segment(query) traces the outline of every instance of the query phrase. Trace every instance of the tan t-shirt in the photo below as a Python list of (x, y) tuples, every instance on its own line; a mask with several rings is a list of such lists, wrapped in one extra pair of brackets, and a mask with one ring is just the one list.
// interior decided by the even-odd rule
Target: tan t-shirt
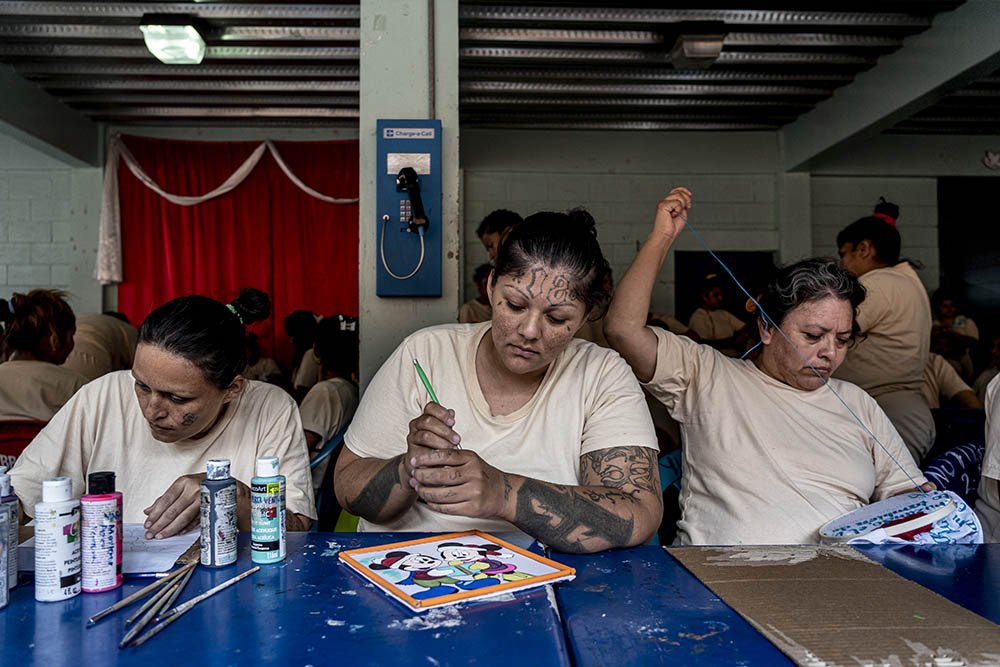
[(930, 409), (939, 409), (942, 399), (949, 400), (961, 392), (972, 390), (961, 378), (950, 363), (941, 356), (930, 352), (924, 374), (923, 393)]
[(106, 375), (84, 386), (22, 453), (10, 473), (14, 487), (27, 514), (32, 515), (39, 500), (42, 480), (65, 474), (72, 479), (74, 497), (83, 494), (88, 473), (107, 470), (116, 472), (118, 489), (124, 494), (124, 522), (137, 523), (146, 520), (142, 510), (150, 506), (181, 475), (204, 472), (208, 458), (230, 458), (232, 476), (249, 486), (257, 456), (278, 456), (281, 474), (287, 478), (287, 510), (316, 519), (306, 446), (295, 401), (278, 387), (248, 380), (242, 393), (229, 406), (221, 420), (202, 439), (165, 443), (155, 440), (139, 408), (130, 371), (120, 371)]
[(87, 378), (73, 370), (47, 362), (30, 360), (12, 360), (0, 364), (0, 420), (26, 420), (49, 421), (58, 410), (87, 382)]
[(310, 388), (320, 381), (321, 377), (321, 364), (319, 359), (314, 350), (310, 349), (305, 352), (299, 365), (293, 375), (293, 387), (298, 388)]
[(732, 337), (747, 325), (744, 322), (728, 311), (721, 309), (710, 311), (703, 308), (698, 308), (691, 315), (688, 326), (704, 340), (718, 340)]
[[(480, 387), (475, 361), (478, 344), (491, 328), (491, 322), (474, 325), (444, 325), (423, 329), (406, 338), (379, 370), (367, 388), (344, 442), (358, 456), (389, 459), (405, 452), (409, 421), (421, 414), (429, 398), (414, 369), (413, 359), (418, 359), (442, 405), (455, 411), (455, 430), (462, 436), (462, 447), (476, 452), (489, 464), (506, 472), (559, 484), (580, 485), (580, 457), (586, 453), (618, 446), (658, 447), (644, 397), (631, 370), (617, 352), (574, 338), (552, 363), (534, 396), (522, 407), (509, 415), (493, 416)], [(377, 525), (361, 520), (360, 530), (412, 531), (452, 531), (476, 529), (492, 532), (517, 530), (507, 522), (440, 514), (417, 502), (405, 514), (389, 524)]]
[[(678, 524), (678, 544), (778, 544), (817, 543), (819, 528), (830, 519), (915, 486), (826, 386), (810, 392), (796, 389), (763, 373), (750, 360), (736, 360), (687, 338), (651, 326), (658, 339), (656, 371), (647, 388), (681, 425), (683, 445), (682, 517)], [(870, 396), (850, 383), (832, 380), (830, 384), (918, 484), (925, 481), (889, 420)]]
[(240, 375), (249, 380), (270, 381), (281, 377), (281, 371), (276, 361), (271, 358), (260, 358), (255, 364), (246, 366)]
[(983, 526), (985, 542), (1000, 542), (1000, 404), (997, 393), (1000, 388), (1000, 374), (988, 384), (985, 403), (986, 415), (986, 441), (982, 472), (978, 489), (978, 497), (975, 509)]
[(458, 323), (478, 323), (492, 320), (492, 306), (488, 303), (484, 304), (475, 299), (473, 299), (461, 305), (458, 316)]
[(101, 314), (81, 314), (76, 317), (76, 331), (74, 335), (74, 348), (64, 364), (68, 368), (75, 370), (91, 380), (113, 371), (131, 369), (138, 335), (138, 331), (135, 327), (112, 316)]
[(877, 398), (880, 394), (904, 390), (920, 394), (929, 351), (932, 316), (928, 296), (918, 276), (907, 261), (894, 266), (868, 271), (859, 279), (866, 290), (866, 296), (858, 311), (857, 322), (863, 335), (847, 355), (845, 360), (835, 373), (835, 377), (855, 383)]
[[(319, 382), (310, 389), (299, 408), (303, 429), (316, 434), (320, 437), (320, 442), (324, 444), (340, 431), (342, 427), (352, 419), (358, 405), (359, 397), (358, 388), (354, 383), (342, 378), (335, 378)], [(319, 489), (330, 461), (329, 457), (312, 469), (313, 488)]]

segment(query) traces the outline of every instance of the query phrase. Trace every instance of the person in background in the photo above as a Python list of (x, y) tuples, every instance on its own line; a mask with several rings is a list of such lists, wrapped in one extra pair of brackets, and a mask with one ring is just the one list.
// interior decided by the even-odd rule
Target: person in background
[(73, 350), (66, 360), (64, 367), (77, 371), (90, 381), (110, 372), (131, 368), (139, 331), (129, 323), (109, 314), (86, 313), (77, 316)]
[(866, 297), (857, 314), (857, 321), (862, 335), (836, 373), (836, 377), (857, 384), (874, 397), (899, 432), (915, 460), (920, 461), (930, 449), (935, 439), (934, 421), (923, 395), (924, 372), (926, 368), (931, 339), (931, 309), (927, 293), (909, 261), (900, 260), (901, 237), (896, 225), (899, 208), (883, 200), (875, 208), (873, 215), (859, 219), (842, 230), (836, 238), (842, 266), (859, 279), (866, 292)]
[(607, 334), (614, 348), (622, 354), (646, 389), (662, 402), (681, 425), (683, 466), (677, 544), (802, 544), (819, 542), (818, 529), (826, 522), (865, 505), (926, 483), (887, 417), (869, 395), (850, 383), (829, 379), (843, 359), (856, 332), (855, 312), (865, 295), (857, 280), (831, 259), (804, 260), (780, 270), (763, 294), (757, 325), (762, 349), (751, 359), (733, 359), (710, 347), (645, 324), (653, 288), (671, 245), (683, 229), (693, 196), (687, 188), (676, 188), (658, 203), (652, 230), (620, 283), (609, 311)]
[(324, 318), (308, 310), (301, 309), (294, 311), (285, 317), (283, 324), (286, 335), (291, 339), (294, 351), (290, 377), (290, 385), (293, 389), (293, 396), (299, 401), (313, 384), (319, 381), (320, 371), (319, 362), (312, 350), (319, 321)]
[(732, 357), (739, 356), (744, 350), (747, 337), (746, 332), (746, 322), (721, 307), (724, 299), (723, 280), (716, 274), (708, 274), (704, 278), (698, 294), (702, 305), (693, 312), (689, 320), (688, 327), (697, 334), (700, 341), (713, 347)]
[(655, 326), (669, 331), (678, 335), (684, 335), (689, 337), (696, 341), (700, 341), (700, 336), (685, 324), (668, 313), (654, 312), (650, 311), (647, 315), (646, 326)]
[(505, 209), (498, 209), (493, 211), (484, 218), (477, 227), (476, 233), (486, 250), (490, 265), (494, 264), (502, 235), (508, 229), (522, 222), (522, 217), (515, 212)]
[[(358, 330), (342, 329), (336, 318), (325, 318), (319, 326), (314, 349), (321, 362), (322, 380), (312, 387), (303, 400), (299, 408), (308, 449), (313, 456), (317, 453), (353, 418), (359, 400), (358, 379), (359, 341)], [(314, 490), (318, 491), (330, 461), (336, 462), (340, 452), (336, 452), (312, 470)]]
[(985, 450), (975, 509), (983, 528), (985, 542), (1000, 542), (1000, 398), (996, 395), (1000, 387), (1000, 376), (996, 376), (987, 387), (985, 407), (986, 413), (986, 439)]
[(493, 266), (487, 262), (476, 267), (473, 275), (473, 279), (479, 291), (479, 295), (463, 304), (460, 308), (458, 318), (458, 323), (477, 323), (490, 320), (493, 312), (488, 297), (487, 281)]
[(166, 537), (190, 530), (199, 524), (200, 488), (209, 458), (230, 458), (232, 475), (237, 481), (238, 528), (249, 531), (249, 485), (258, 456), (277, 456), (287, 483), (287, 529), (308, 530), (315, 513), (307, 451), (296, 404), (286, 393), (274, 385), (245, 380), (240, 374), (245, 365), (245, 325), (266, 318), (271, 308), (266, 293), (246, 288), (230, 305), (199, 295), (180, 297), (157, 307), (142, 324), (132, 370), (109, 373), (86, 385), (61, 409), (18, 458), (10, 475), (26, 516), (32, 516), (45, 479), (63, 475), (71, 478), (74, 496), (82, 495), (89, 472), (114, 471), (125, 500), (123, 519), (126, 523), (144, 523), (147, 539)]
[[(593, 218), (583, 210), (568, 213), (538, 212), (511, 228), (500, 245), (489, 288), (493, 319), (475, 326), (455, 324), (425, 328), (407, 337), (373, 377), (349, 428), (336, 470), (336, 492), (341, 505), (360, 518), (360, 530), (437, 532), (476, 529), (492, 532), (520, 530), (558, 551), (585, 552), (642, 544), (656, 532), (662, 513), (655, 436), (642, 393), (631, 371), (617, 353), (573, 337), (586, 319), (601, 313), (607, 303), (610, 268), (601, 251)], [(431, 401), (413, 366), (416, 359), (423, 367), (441, 403)]]
[(940, 287), (932, 296), (932, 307), (936, 317), (932, 323), (933, 330), (950, 337), (949, 346), (952, 350), (953, 362), (963, 379), (971, 383), (975, 377), (975, 365), (973, 359), (973, 353), (979, 341), (979, 331), (975, 322), (970, 318), (960, 313), (958, 298), (949, 290)]
[(972, 389), (962, 379), (951, 364), (938, 354), (930, 353), (925, 371), (923, 389), (925, 398), (931, 410), (939, 408), (944, 404), (949, 404), (959, 407), (978, 409), (983, 409), (983, 404)]
[(0, 337), (2, 335), (13, 316), (8, 299), (0, 299)]
[(62, 366), (73, 349), (76, 319), (71, 308), (65, 300), (67, 294), (59, 290), (35, 289), (25, 294), (15, 293), (11, 299), (12, 313), (3, 336), (3, 355), (6, 361), (0, 365), (0, 420), (11, 421), (22, 420), (49, 421), (88, 379), (81, 374)]
[(282, 377), (282, 372), (276, 361), (270, 357), (265, 358), (261, 356), (261, 349), (256, 334), (252, 332), (247, 332), (245, 342), (246, 357), (247, 363), (241, 374), (248, 380), (254, 380), (276, 384), (280, 384)]
[(974, 383), (973, 388), (980, 400), (985, 403), (986, 389), (989, 384), (1000, 372), (1000, 335), (992, 337), (991, 344), (991, 357), (990, 366), (983, 370), (976, 379)]

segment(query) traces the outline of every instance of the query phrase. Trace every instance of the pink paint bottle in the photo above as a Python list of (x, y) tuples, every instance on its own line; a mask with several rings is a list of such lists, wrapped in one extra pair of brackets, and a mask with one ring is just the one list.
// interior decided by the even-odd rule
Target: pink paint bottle
[(82, 521), (82, 592), (100, 592), (110, 590), (122, 585), (122, 564), (123, 538), (122, 517), (123, 495), (115, 490), (115, 473), (110, 471), (94, 472), (88, 476), (88, 493), (80, 498)]

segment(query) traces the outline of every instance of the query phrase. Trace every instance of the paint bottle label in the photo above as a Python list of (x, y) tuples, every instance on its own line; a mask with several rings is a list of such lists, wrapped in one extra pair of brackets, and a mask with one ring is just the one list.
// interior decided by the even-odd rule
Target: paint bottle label
[(6, 512), (9, 518), (8, 523), (7, 543), (8, 559), (8, 566), (7, 575), (8, 589), (13, 589), (17, 583), (18, 562), (17, 564), (19, 532), (19, 513), (17, 496), (11, 495), (0, 500), (0, 514)]
[(122, 511), (121, 496), (108, 495), (81, 497), (82, 537), (82, 591), (87, 592), (99, 592), (113, 589), (122, 584), (122, 562), (121, 525)]
[(220, 488), (209, 489), (204, 483), (201, 489), (201, 564), (208, 566), (222, 566), (234, 563), (237, 559), (237, 490), (235, 481)]
[(8, 544), (9, 511), (4, 507), (0, 506), (0, 610), (7, 606), (9, 599), (8, 576), (8, 565), (11, 555)]
[(44, 508), (36, 504), (35, 529), (35, 596), (37, 601), (57, 601), (77, 596), (81, 591), (81, 563), (80, 510), (78, 504), (68, 507), (55, 507), (51, 504)]
[(285, 480), (283, 476), (263, 478), (252, 478), (251, 484), (251, 554), (253, 562), (262, 563), (278, 562), (286, 557)]

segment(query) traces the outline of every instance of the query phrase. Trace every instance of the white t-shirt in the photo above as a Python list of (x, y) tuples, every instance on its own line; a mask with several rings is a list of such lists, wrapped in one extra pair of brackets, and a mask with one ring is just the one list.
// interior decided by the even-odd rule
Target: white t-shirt
[(305, 443), (298, 411), (292, 398), (278, 387), (248, 380), (242, 393), (229, 404), (225, 414), (204, 437), (167, 444), (154, 439), (136, 398), (133, 378), (127, 370), (106, 375), (86, 385), (57, 414), (21, 454), (9, 476), (27, 514), (32, 515), (40, 498), (42, 480), (62, 475), (72, 478), (74, 497), (84, 494), (87, 474), (97, 471), (115, 471), (118, 489), (124, 496), (124, 522), (141, 523), (146, 517), (141, 510), (150, 506), (179, 476), (204, 472), (208, 458), (230, 458), (232, 476), (249, 486), (257, 456), (278, 456), (281, 474), (286, 477), (288, 511), (316, 518)]
[(975, 509), (983, 526), (985, 542), (1000, 542), (1000, 431), (1000, 404), (997, 393), (1000, 388), (1000, 374), (988, 384), (985, 403), (986, 415), (986, 441), (982, 472), (978, 489), (978, 497)]
[(963, 391), (973, 391), (970, 387), (964, 382), (949, 362), (941, 356), (935, 353), (930, 353), (924, 375), (923, 393), (928, 405), (932, 410), (940, 407), (942, 398), (947, 401)]
[[(405, 452), (409, 421), (420, 415), (429, 398), (415, 371), (412, 359), (418, 359), (443, 406), (455, 410), (455, 429), (462, 437), (462, 448), (474, 451), (491, 465), (503, 471), (557, 484), (580, 485), (580, 457), (590, 452), (620, 446), (658, 447), (644, 396), (631, 370), (617, 352), (574, 338), (550, 366), (534, 396), (523, 406), (509, 415), (493, 416), (480, 386), (475, 362), (478, 346), (491, 327), (489, 322), (473, 325), (442, 325), (423, 329), (406, 338), (375, 375), (346, 434), (345, 443), (357, 456), (389, 459)], [(377, 525), (361, 520), (360, 530), (411, 531), (453, 531), (477, 529), (489, 532), (517, 530), (507, 522), (438, 514), (422, 503), (417, 503), (390, 524)]]
[[(678, 523), (678, 544), (790, 544), (818, 542), (818, 529), (826, 522), (873, 501), (913, 488), (913, 484), (826, 386), (813, 391), (798, 390), (760, 371), (752, 361), (732, 359), (713, 349), (651, 326), (658, 339), (656, 370), (646, 389), (665, 404), (672, 417), (680, 422), (683, 442), (682, 518)], [(843, 381), (830, 380), (830, 384), (918, 484), (925, 481), (895, 430), (874, 400), (861, 389)]]
[(298, 366), (293, 375), (293, 387), (298, 388), (310, 388), (320, 381), (321, 377), (321, 362), (313, 349), (309, 349), (304, 354)]
[[(320, 443), (324, 444), (340, 431), (343, 426), (351, 420), (357, 408), (359, 400), (358, 386), (344, 378), (333, 378), (318, 383), (310, 389), (299, 408), (303, 429), (316, 434), (320, 437)], [(319, 489), (330, 461), (329, 457), (312, 470), (313, 489)]]
[(0, 364), (0, 420), (26, 420), (49, 421), (58, 410), (87, 382), (87, 378), (73, 370), (47, 362), (31, 360), (12, 360)]
[(63, 365), (84, 375), (89, 381), (113, 371), (131, 369), (139, 331), (133, 326), (112, 316), (94, 313), (77, 315), (76, 320), (76, 331), (73, 338), (74, 348)]
[(245, 367), (241, 374), (245, 378), (249, 380), (270, 381), (281, 377), (281, 371), (276, 361), (271, 358), (259, 358), (256, 363)]

